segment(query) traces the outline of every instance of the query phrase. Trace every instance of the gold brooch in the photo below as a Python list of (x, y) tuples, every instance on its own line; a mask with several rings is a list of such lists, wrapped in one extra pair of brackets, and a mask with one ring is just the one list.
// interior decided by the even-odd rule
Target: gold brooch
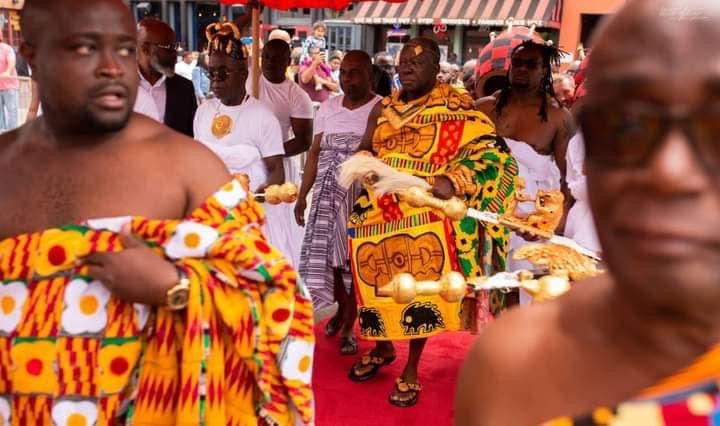
[(223, 114), (221, 115), (216, 115), (213, 120), (211, 129), (212, 133), (216, 138), (220, 139), (227, 135), (231, 132), (233, 124), (232, 119), (228, 116)]

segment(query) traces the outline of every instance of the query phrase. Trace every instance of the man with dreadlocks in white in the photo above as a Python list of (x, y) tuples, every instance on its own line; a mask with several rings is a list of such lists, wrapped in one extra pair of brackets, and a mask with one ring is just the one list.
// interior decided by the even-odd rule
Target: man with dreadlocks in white
[[(476, 106), (495, 122), (498, 134), (505, 139), (519, 165), (521, 176), (525, 184), (524, 193), (533, 199), (538, 190), (553, 190), (562, 189), (566, 196), (566, 208), (570, 199), (565, 180), (566, 172), (566, 154), (569, 140), (575, 132), (575, 125), (572, 115), (555, 99), (551, 68), (554, 63), (559, 63), (559, 50), (552, 46), (529, 40), (516, 47), (512, 52), (507, 86), (493, 95), (479, 100)], [(534, 210), (534, 205), (531, 201), (518, 204), (518, 213), (529, 213)], [(514, 234), (511, 243), (511, 252), (526, 242), (520, 237)], [(510, 262), (509, 266), (511, 270), (523, 267)]]

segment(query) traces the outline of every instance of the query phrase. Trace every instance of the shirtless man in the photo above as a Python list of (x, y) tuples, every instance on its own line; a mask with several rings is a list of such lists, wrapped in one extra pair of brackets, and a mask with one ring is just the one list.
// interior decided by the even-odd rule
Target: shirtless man
[(575, 132), (574, 122), (570, 112), (559, 106), (553, 97), (553, 82), (551, 68), (553, 57), (552, 48), (529, 41), (516, 48), (513, 54), (508, 86), (492, 96), (480, 98), (475, 105), (494, 121), (500, 136), (529, 144), (540, 155), (553, 155), (564, 181), (566, 169), (566, 153), (569, 140)]
[[(473, 349), (461, 374), (457, 400), (456, 425), (534, 425), (555, 417), (584, 415), (599, 406), (618, 404), (703, 357), (696, 365), (643, 395), (657, 398), (680, 390), (692, 396), (700, 386), (717, 384), (720, 349), (711, 350), (720, 340), (720, 285), (720, 212), (718, 106), (720, 87), (719, 51), (715, 47), (720, 41), (720, 4), (703, 0), (632, 0), (599, 32), (590, 62), (587, 92), (579, 118), (586, 141), (590, 201), (610, 274), (577, 285), (567, 295), (554, 301), (509, 312), (484, 330)], [(698, 412), (677, 422), (667, 420), (674, 415), (652, 405), (638, 404), (640, 410), (656, 417), (627, 420), (628, 410), (605, 410), (618, 421), (601, 424), (664, 425), (713, 424), (706, 417), (717, 409), (716, 396), (699, 393), (710, 404)], [(694, 409), (681, 397), (661, 399), (666, 402), (676, 401), (675, 413)], [(698, 64), (696, 51), (704, 52), (704, 61)]]
[[(135, 56), (136, 30), (126, 6), (120, 0), (44, 1), (27, 1), (23, 13), (23, 53), (39, 86), (43, 115), (16, 131), (0, 136), (0, 207), (4, 212), (0, 221), (0, 238), (97, 217), (110, 217), (131, 214), (159, 218), (181, 218), (194, 209), (230, 178), (222, 162), (204, 147), (148, 118), (132, 111), (138, 85), (138, 74)], [(156, 285), (169, 275), (171, 284), (175, 273), (171, 265), (165, 266), (150, 256), (148, 267), (139, 268), (144, 274), (151, 270), (149, 287), (140, 285), (144, 280), (127, 282), (151, 301), (168, 289)]]

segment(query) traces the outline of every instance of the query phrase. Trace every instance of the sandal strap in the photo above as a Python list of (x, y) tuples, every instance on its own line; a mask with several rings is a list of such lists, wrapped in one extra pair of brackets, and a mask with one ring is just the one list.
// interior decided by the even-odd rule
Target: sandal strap
[(374, 356), (368, 354), (363, 356), (362, 357), (360, 361), (362, 366), (375, 365), (379, 366), (384, 364), (386, 358)]
[(418, 383), (408, 383), (403, 380), (404, 379), (398, 378), (396, 380), (396, 386), (397, 390), (401, 392), (406, 393), (410, 391), (419, 392), (422, 390), (422, 385)]

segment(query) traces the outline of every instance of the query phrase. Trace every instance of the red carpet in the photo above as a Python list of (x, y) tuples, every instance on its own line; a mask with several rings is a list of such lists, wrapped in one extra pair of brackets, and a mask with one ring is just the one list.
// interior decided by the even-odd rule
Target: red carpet
[[(411, 408), (398, 408), (388, 403), (388, 396), (393, 389), (395, 378), (399, 377), (407, 358), (407, 343), (396, 344), (398, 357), (394, 363), (382, 369), (374, 379), (365, 383), (356, 383), (349, 380), (346, 375), (358, 356), (347, 357), (339, 354), (339, 338), (328, 338), (323, 335), (325, 320), (315, 326), (317, 342), (313, 376), (318, 426), (450, 426), (452, 422), (454, 391), (459, 368), (473, 340), (473, 336), (467, 333), (445, 333), (430, 340), (425, 349), (420, 365), (420, 381), (423, 387), (418, 404)], [(370, 342), (360, 340), (360, 354), (364, 353), (374, 345)]]

